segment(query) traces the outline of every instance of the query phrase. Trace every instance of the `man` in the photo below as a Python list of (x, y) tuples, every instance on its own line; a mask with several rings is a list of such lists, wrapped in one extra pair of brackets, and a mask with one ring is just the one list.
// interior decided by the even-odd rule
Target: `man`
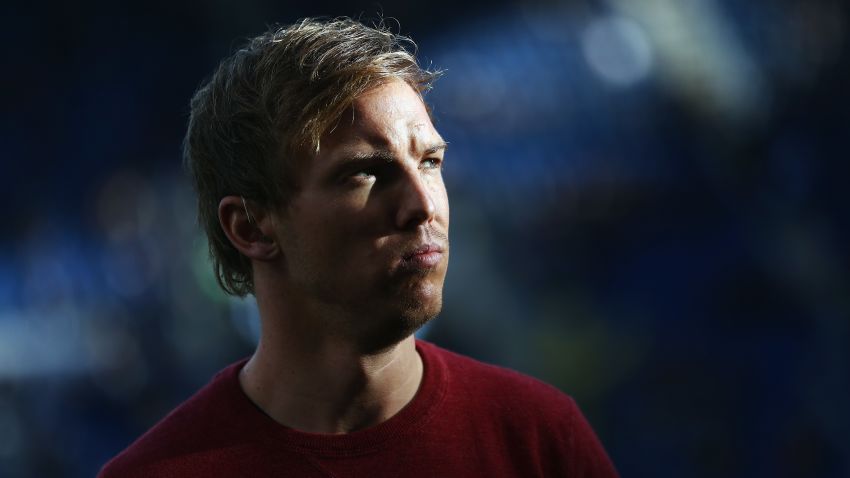
[(309, 20), (264, 34), (226, 60), (194, 97), (184, 153), (199, 196), (199, 215), (209, 237), (211, 256), (220, 284), (229, 294), (255, 294), (261, 318), (261, 338), (253, 357), (230, 366), (103, 468), (102, 477), (241, 476), (369, 477), (617, 476), (603, 449), (572, 400), (554, 388), (514, 372), (476, 362), (415, 339), (412, 333), (439, 313), (449, 254), (449, 205), (441, 173), (447, 144), (433, 126), (422, 96), (438, 74), (421, 69), (396, 35), (346, 19), (325, 22)]

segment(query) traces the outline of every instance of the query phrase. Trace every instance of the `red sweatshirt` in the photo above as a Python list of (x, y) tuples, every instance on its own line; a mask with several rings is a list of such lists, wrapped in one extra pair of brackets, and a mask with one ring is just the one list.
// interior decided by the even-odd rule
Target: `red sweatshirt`
[(379, 425), (347, 434), (329, 435), (300, 432), (276, 423), (252, 403), (239, 386), (238, 373), (245, 361), (233, 364), (216, 375), (213, 380), (103, 467), (100, 477), (410, 477), (617, 477), (616, 471), (591, 428), (571, 398), (545, 383), (509, 370), (478, 362), (419, 340), (416, 347), (424, 363), (423, 380), (413, 400), (397, 414)]

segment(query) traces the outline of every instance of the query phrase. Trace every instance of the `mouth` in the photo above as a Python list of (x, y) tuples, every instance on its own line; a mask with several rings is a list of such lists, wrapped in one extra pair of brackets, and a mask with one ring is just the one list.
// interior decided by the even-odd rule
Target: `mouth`
[(409, 251), (402, 256), (401, 263), (401, 268), (412, 271), (427, 271), (437, 266), (443, 260), (444, 251), (442, 247), (437, 244), (426, 244)]

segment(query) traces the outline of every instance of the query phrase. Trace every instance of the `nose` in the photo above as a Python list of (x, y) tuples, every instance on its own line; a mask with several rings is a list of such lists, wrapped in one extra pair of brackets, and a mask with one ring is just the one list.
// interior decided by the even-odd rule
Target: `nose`
[(397, 228), (404, 230), (414, 229), (419, 226), (431, 222), (434, 218), (436, 209), (429, 186), (418, 170), (405, 173), (403, 180), (399, 182), (399, 200), (395, 220)]

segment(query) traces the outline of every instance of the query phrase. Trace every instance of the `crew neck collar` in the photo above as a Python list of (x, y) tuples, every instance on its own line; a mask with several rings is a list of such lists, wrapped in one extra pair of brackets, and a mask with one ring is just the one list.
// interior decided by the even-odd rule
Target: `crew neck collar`
[(275, 448), (285, 447), (293, 451), (324, 456), (351, 456), (372, 453), (391, 443), (392, 439), (413, 431), (424, 425), (436, 410), (445, 393), (447, 382), (446, 366), (432, 344), (416, 339), (416, 351), (420, 355), (423, 365), (423, 376), (418, 389), (412, 400), (397, 413), (384, 422), (371, 427), (344, 434), (325, 434), (304, 432), (287, 427), (276, 422), (255, 405), (243, 391), (239, 383), (238, 375), (248, 358), (236, 363), (224, 370), (218, 380), (227, 391), (233, 410), (240, 419), (246, 421), (258, 439)]

